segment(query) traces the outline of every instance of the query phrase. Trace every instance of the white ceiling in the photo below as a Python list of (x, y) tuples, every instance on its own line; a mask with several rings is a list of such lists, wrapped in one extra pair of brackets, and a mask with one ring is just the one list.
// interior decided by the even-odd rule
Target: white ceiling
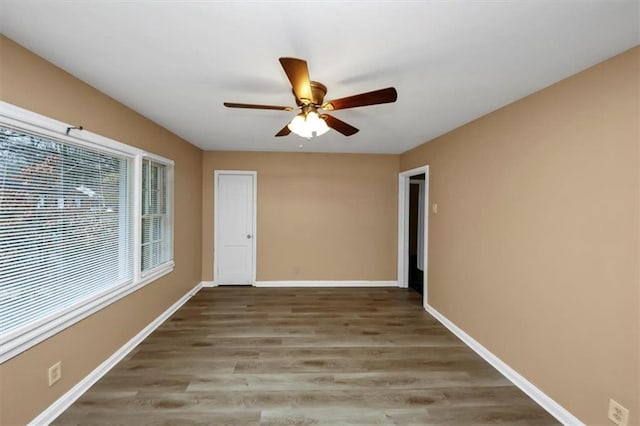
[[(639, 44), (640, 1), (596, 0), (408, 1), (260, 1), (135, 1), (1, 0), (1, 32), (27, 48), (196, 145), (207, 150), (297, 151), (330, 152), (400, 153), (621, 52)], [(282, 55), (307, 59), (311, 78), (328, 85), (327, 100), (395, 85), (398, 92), (397, 103), (337, 111), (332, 114), (360, 129), (359, 134), (346, 138), (334, 130), (309, 142), (293, 134), (283, 138), (273, 137), (296, 112), (230, 109), (223, 107), (223, 101), (284, 105), (295, 105), (290, 86), (278, 60)]]

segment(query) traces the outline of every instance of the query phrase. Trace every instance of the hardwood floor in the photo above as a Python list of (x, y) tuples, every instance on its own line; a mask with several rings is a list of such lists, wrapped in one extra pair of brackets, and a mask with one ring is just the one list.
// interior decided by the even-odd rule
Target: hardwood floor
[(171, 424), (244, 425), (305, 425), (324, 424), (347, 425), (481, 425), (496, 424), (549, 425), (558, 423), (422, 309), (419, 295), (413, 290), (369, 288), (339, 289), (220, 287), (202, 290), (57, 419), (54, 424), (107, 425)]

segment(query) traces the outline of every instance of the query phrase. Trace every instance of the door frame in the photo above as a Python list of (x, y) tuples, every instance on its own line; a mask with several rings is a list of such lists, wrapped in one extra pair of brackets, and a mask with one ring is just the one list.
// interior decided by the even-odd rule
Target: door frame
[(424, 227), (423, 231), (424, 245), (423, 306), (428, 305), (428, 253), (429, 203), (429, 166), (425, 165), (410, 170), (404, 171), (399, 173), (398, 199), (398, 258), (397, 271), (398, 287), (403, 288), (408, 288), (409, 262), (408, 231), (409, 233), (409, 204), (410, 182), (411, 177), (420, 174), (425, 174), (424, 188)]
[(217, 281), (218, 251), (218, 214), (218, 191), (219, 175), (246, 175), (252, 177), (253, 193), (253, 207), (252, 258), (251, 285), (255, 287), (257, 272), (257, 185), (257, 171), (229, 170), (214, 170), (214, 184), (213, 188), (214, 194), (214, 205), (213, 212), (214, 230), (213, 277), (214, 285), (220, 285)]

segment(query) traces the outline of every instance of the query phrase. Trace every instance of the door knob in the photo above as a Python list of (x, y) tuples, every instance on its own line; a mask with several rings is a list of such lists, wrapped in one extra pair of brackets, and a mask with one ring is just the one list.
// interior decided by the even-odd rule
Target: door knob
[(249, 234), (246, 235), (247, 239), (251, 239), (252, 236)]

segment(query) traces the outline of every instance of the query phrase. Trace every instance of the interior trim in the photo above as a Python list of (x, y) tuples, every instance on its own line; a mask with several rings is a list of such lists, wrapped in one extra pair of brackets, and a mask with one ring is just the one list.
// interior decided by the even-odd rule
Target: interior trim
[(304, 280), (291, 280), (287, 281), (255, 281), (255, 287), (398, 287), (398, 281), (369, 281), (363, 280), (341, 281), (326, 281)]
[(101, 378), (107, 373), (130, 352), (201, 289), (204, 284), (201, 282), (188, 292), (120, 348), (79, 382), (30, 422), (28, 426), (34, 426), (46, 424), (50, 424)]
[(564, 425), (581, 426), (585, 424), (550, 397), (503, 361), (457, 326), (429, 304), (425, 304), (424, 309), (454, 334), (505, 377)]
[(429, 246), (428, 242), (429, 220), (429, 186), (430, 184), (429, 165), (425, 165), (398, 173), (398, 232), (397, 279), (399, 288), (408, 288), (408, 282), (409, 272), (408, 268), (409, 260), (408, 238), (409, 230), (409, 203), (410, 199), (409, 190), (411, 176), (425, 173), (424, 188), (424, 230), (424, 258), (423, 263), (424, 267), (423, 284), (423, 301), (425, 305), (428, 300), (428, 250)]

